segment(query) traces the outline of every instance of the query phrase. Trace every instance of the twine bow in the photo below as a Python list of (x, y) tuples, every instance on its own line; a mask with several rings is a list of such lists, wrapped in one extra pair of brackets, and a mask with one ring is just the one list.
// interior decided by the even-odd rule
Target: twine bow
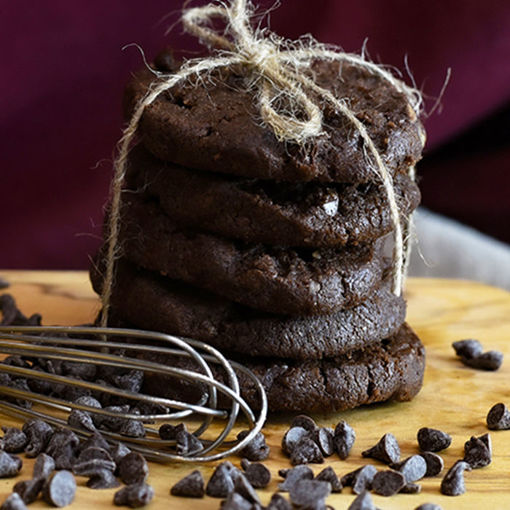
[[(319, 86), (304, 72), (314, 60), (344, 61), (362, 68), (380, 77), (405, 96), (418, 117), (420, 112), (422, 99), (419, 91), (408, 86), (381, 67), (366, 60), (361, 56), (336, 51), (312, 40), (288, 41), (264, 29), (253, 30), (250, 23), (251, 5), (248, 0), (231, 0), (229, 4), (216, 5), (212, 4), (185, 10), (182, 15), (183, 26), (190, 33), (215, 50), (214, 55), (204, 59), (192, 59), (185, 62), (175, 74), (165, 75), (163, 79), (152, 84), (143, 98), (139, 101), (118, 145), (118, 155), (114, 164), (114, 175), (111, 188), (111, 206), (109, 218), (105, 275), (102, 294), (102, 309), (101, 325), (106, 326), (108, 317), (118, 246), (122, 186), (126, 173), (128, 153), (145, 108), (150, 105), (164, 92), (192, 76), (210, 72), (216, 69), (240, 64), (250, 68), (254, 87), (257, 92), (258, 105), (263, 122), (271, 128), (278, 140), (302, 145), (323, 134), (322, 112), (314, 97), (330, 104), (336, 112), (346, 117), (360, 135), (366, 145), (367, 165), (379, 174), (387, 197), (394, 231), (393, 270), (393, 293), (399, 296), (401, 292), (408, 239), (404, 240), (392, 177), (364, 125), (347, 106), (345, 98), (336, 98), (332, 92)], [(227, 26), (222, 33), (209, 27), (215, 19), (222, 19)], [(286, 98), (286, 111), (279, 108), (281, 96)], [(414, 177), (413, 168), (410, 175)]]

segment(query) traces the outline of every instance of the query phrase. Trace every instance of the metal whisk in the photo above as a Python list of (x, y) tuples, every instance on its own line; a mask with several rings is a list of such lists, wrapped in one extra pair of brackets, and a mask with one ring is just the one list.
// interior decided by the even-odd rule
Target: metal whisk
[[(219, 351), (202, 342), (155, 332), (116, 328), (49, 326), (0, 326), (0, 353), (20, 356), (24, 359), (51, 360), (90, 364), (100, 367), (112, 367), (168, 376), (184, 381), (199, 390), (199, 397), (191, 402), (142, 394), (111, 386), (15, 365), (0, 363), (0, 374), (5, 373), (18, 378), (26, 378), (108, 394), (163, 409), (153, 414), (120, 413), (73, 402), (0, 383), (0, 394), (10, 397), (10, 401), (0, 401), (0, 410), (17, 418), (25, 419), (39, 418), (51, 424), (69, 429), (82, 437), (89, 437), (93, 432), (69, 425), (61, 416), (75, 409), (108, 418), (139, 420), (144, 424), (145, 437), (135, 438), (109, 431), (99, 430), (106, 440), (127, 443), (132, 450), (139, 452), (149, 459), (160, 462), (179, 461), (196, 462), (217, 460), (242, 450), (263, 427), (267, 413), (267, 400), (264, 389), (255, 375), (240, 364), (227, 360)], [(175, 450), (175, 440), (161, 440), (157, 429), (147, 425), (177, 420), (197, 426), (191, 431), (204, 444), (202, 449), (188, 455), (178, 455)], [(252, 381), (260, 400), (259, 410), (257, 417), (241, 396), (236, 371), (241, 372)], [(153, 355), (192, 360), (196, 369), (186, 369), (149, 361), (142, 358)], [(226, 440), (241, 415), (247, 420), (248, 434), (241, 440)], [(214, 420), (224, 420), (223, 426), (214, 438), (201, 438)], [(222, 409), (218, 409), (218, 392), (228, 399), (229, 405)], [(212, 363), (223, 372), (223, 383), (213, 376)], [(36, 407), (28, 409), (16, 403), (16, 399), (32, 402)]]

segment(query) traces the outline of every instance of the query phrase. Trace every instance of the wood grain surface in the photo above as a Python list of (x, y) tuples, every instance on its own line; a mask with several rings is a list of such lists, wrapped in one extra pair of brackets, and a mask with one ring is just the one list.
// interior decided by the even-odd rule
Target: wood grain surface
[[(361, 457), (361, 451), (371, 446), (386, 432), (392, 432), (398, 438), (404, 457), (417, 452), (416, 431), (423, 426), (437, 427), (453, 435), (452, 445), (442, 454), (447, 468), (463, 455), (463, 444), (471, 436), (487, 433), (485, 418), (491, 406), (498, 402), (510, 403), (510, 294), (501, 290), (466, 281), (411, 279), (408, 283), (407, 297), (409, 302), (408, 320), (425, 344), (427, 351), (427, 366), (423, 391), (412, 402), (371, 406), (336, 414), (314, 416), (320, 425), (333, 426), (341, 419), (347, 420), (356, 430), (357, 439), (350, 456), (345, 462), (331, 456), (324, 465), (311, 465), (316, 473), (325, 466), (332, 466), (340, 476), (366, 463)], [(26, 314), (41, 312), (45, 324), (78, 324), (91, 321), (99, 307), (97, 299), (90, 288), (86, 272), (44, 272), (0, 271), (0, 275), (12, 283), (11, 287), (5, 291), (13, 294)], [(439, 491), (440, 477), (421, 480), (422, 492), (417, 495), (400, 495), (389, 498), (374, 496), (375, 504), (382, 509), (413, 509), (425, 502), (433, 502), (445, 509), (481, 509), (485, 507), (495, 510), (510, 508), (510, 431), (491, 432), (494, 453), (492, 465), (465, 474), (467, 494), (457, 497), (442, 496)], [(210, 498), (195, 500), (171, 497), (168, 490), (174, 483), (197, 466), (191, 465), (151, 465), (150, 481), (157, 495), (148, 508), (195, 509), (219, 509), (219, 500)], [(456, 358), (451, 347), (451, 342), (465, 338), (477, 338), (489, 349), (500, 349), (507, 358), (498, 372), (481, 372), (463, 366)], [(291, 417), (287, 415), (270, 416), (264, 431), (272, 450), (266, 465), (271, 469), (273, 479), (268, 489), (259, 492), (263, 503), (267, 503), (279, 480), (277, 469), (289, 466), (289, 462), (281, 453), (279, 445)], [(85, 479), (78, 478), (79, 488), (73, 509), (111, 508), (114, 490), (93, 491), (84, 487)], [(31, 477), (32, 461), (27, 458), (19, 478), (0, 480), (0, 503), (6, 497), (15, 481)], [(346, 509), (354, 498), (348, 487), (340, 494), (330, 496), (327, 502), (338, 510)], [(198, 466), (207, 478), (213, 470), (213, 465)], [(39, 499), (30, 507), (42, 508), (47, 506)], [(2, 425), (14, 423), (10, 418), (0, 416)], [(233, 462), (239, 466), (239, 459), (234, 457)]]

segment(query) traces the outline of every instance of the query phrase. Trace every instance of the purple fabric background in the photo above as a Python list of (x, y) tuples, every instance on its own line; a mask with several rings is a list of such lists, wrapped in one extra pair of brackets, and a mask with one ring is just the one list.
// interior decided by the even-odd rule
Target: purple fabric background
[[(0, 0), (1, 79), (0, 84), (0, 211), (1, 217), (0, 268), (84, 268), (98, 245), (103, 204), (107, 198), (113, 148), (121, 133), (121, 91), (131, 72), (143, 65), (138, 50), (131, 48), (121, 51), (123, 45), (133, 42), (140, 44), (150, 59), (164, 45), (195, 51), (199, 46), (177, 26), (168, 36), (164, 31), (175, 22), (183, 2), (174, 0), (72, 0), (16, 0)], [(442, 101), (442, 112), (425, 121), (429, 136), (428, 150), (431, 154), (510, 101), (510, 2), (503, 0), (438, 0), (420, 3), (406, 0), (362, 0), (354, 2), (331, 0), (282, 0), (282, 6), (271, 14), (271, 27), (291, 39), (307, 31), (323, 42), (339, 44), (347, 51), (359, 51), (366, 36), (371, 59), (403, 69), (406, 54), (415, 79), (429, 98), (429, 109), (439, 91), (449, 66), (453, 76)], [(509, 240), (510, 204), (508, 197), (510, 152), (508, 146), (467, 159), (460, 150), (455, 158), (424, 158), (424, 204), (469, 221), (470, 217), (483, 221), (477, 226)], [(267, 7), (272, 2), (260, 1), (256, 4)]]

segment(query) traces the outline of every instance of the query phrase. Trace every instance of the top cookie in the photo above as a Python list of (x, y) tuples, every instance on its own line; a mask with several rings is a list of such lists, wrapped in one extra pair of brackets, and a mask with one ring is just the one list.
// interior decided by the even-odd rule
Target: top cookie
[[(146, 109), (138, 125), (143, 144), (158, 158), (188, 167), (255, 178), (296, 182), (309, 181), (362, 183), (381, 180), (374, 170), (368, 166), (362, 138), (345, 117), (333, 111), (329, 104), (322, 104), (325, 134), (302, 148), (294, 144), (278, 142), (270, 127), (262, 125), (254, 91), (249, 90), (249, 74), (240, 66), (214, 72), (204, 80), (198, 80), (194, 83), (185, 82), (162, 94)], [(407, 173), (420, 157), (425, 135), (421, 124), (404, 96), (380, 77), (348, 63), (318, 61), (312, 64), (310, 71), (317, 84), (332, 91), (336, 97), (346, 99), (351, 109), (364, 124), (391, 174)], [(130, 117), (136, 102), (142, 98), (150, 84), (158, 79), (149, 70), (142, 70), (127, 86), (125, 94), (125, 112)]]

